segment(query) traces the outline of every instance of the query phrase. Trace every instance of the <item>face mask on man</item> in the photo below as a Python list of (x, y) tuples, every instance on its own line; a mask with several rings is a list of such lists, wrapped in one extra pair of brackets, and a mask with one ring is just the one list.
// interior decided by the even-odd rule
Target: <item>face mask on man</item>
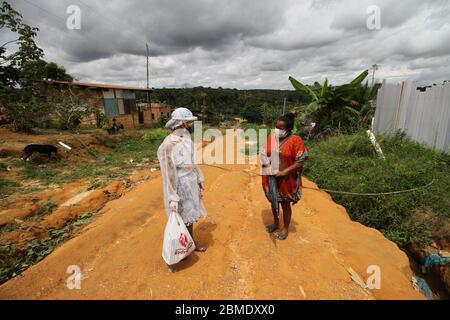
[(186, 128), (189, 132), (190, 134), (194, 133), (195, 129), (195, 127), (193, 123), (191, 125)]

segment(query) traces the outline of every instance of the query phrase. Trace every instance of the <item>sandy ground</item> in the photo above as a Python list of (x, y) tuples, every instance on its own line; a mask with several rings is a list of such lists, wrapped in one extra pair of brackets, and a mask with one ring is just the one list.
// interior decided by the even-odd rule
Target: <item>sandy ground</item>
[[(119, 199), (108, 202), (99, 215), (80, 235), (68, 241), (39, 263), (31, 267), (21, 275), (0, 286), (0, 299), (250, 299), (423, 299), (422, 295), (414, 290), (411, 284), (412, 274), (407, 256), (394, 244), (377, 231), (350, 220), (344, 208), (332, 201), (330, 196), (323, 192), (305, 189), (302, 201), (294, 207), (290, 235), (286, 241), (277, 241), (265, 231), (265, 225), (271, 223), (270, 205), (264, 197), (259, 177), (244, 172), (248, 165), (227, 165), (227, 170), (206, 166), (201, 166), (207, 181), (204, 199), (208, 212), (208, 217), (199, 222), (194, 229), (195, 236), (209, 247), (207, 253), (195, 253), (178, 265), (174, 274), (169, 272), (161, 257), (162, 241), (166, 220), (162, 199), (162, 180), (160, 176), (139, 185)], [(351, 279), (348, 268), (355, 270), (365, 282), (368, 277), (367, 268), (372, 265), (380, 266), (381, 273), (381, 289), (364, 289)], [(70, 265), (78, 265), (82, 272), (81, 289), (69, 290), (65, 282), (70, 276), (66, 271)], [(315, 187), (314, 183), (303, 179), (306, 186)]]

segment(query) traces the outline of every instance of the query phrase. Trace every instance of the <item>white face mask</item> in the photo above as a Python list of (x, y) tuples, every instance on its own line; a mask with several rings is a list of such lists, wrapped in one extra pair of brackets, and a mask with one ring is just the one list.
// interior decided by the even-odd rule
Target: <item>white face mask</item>
[(287, 132), (285, 130), (281, 130), (277, 128), (275, 128), (274, 131), (275, 135), (282, 137), (286, 136)]

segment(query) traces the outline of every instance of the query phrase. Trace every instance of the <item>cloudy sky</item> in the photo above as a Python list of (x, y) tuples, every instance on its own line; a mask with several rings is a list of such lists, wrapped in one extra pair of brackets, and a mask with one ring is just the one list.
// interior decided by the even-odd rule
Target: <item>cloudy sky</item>
[[(41, 28), (36, 42), (45, 52), (45, 59), (62, 65), (79, 80), (97, 82), (145, 86), (146, 78), (145, 43), (150, 45), (150, 83), (152, 87), (188, 87), (197, 86), (239, 88), (291, 88), (288, 78), (289, 74), (308, 84), (328, 77), (333, 84), (343, 83), (375, 63), (381, 66), (375, 78), (396, 81), (408, 78), (426, 83), (450, 78), (450, 0), (228, 0), (107, 0), (11, 0), (10, 5), (23, 14), (25, 23)], [(76, 4), (81, 10), (81, 30), (70, 30), (66, 27), (67, 7)], [(366, 24), (372, 13), (366, 11), (371, 4), (380, 7), (381, 26), (379, 30), (370, 30)], [(15, 36), (2, 31), (0, 38), (2, 44)]]

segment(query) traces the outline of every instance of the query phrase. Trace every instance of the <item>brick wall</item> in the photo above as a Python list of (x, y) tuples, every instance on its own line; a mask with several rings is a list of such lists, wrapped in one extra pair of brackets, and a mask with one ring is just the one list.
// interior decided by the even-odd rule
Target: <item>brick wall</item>
[[(130, 128), (132, 128), (138, 125), (138, 118), (136, 114), (134, 117), (134, 123), (133, 120), (133, 115), (129, 114), (127, 115), (120, 115), (113, 117), (116, 119), (116, 123), (120, 123), (123, 124), (125, 129)], [(108, 125), (111, 126), (113, 121), (111, 120), (114, 118), (109, 118), (108, 121)]]
[(154, 120), (152, 121), (159, 121), (162, 115), (167, 119), (170, 117), (171, 109), (171, 107), (170, 106), (166, 104), (152, 103), (150, 107), (151, 112), (154, 116)]
[[(133, 114), (122, 115), (118, 115), (114, 117), (110, 117), (107, 122), (110, 127), (112, 124), (112, 119), (115, 118), (117, 123), (122, 123), (126, 129), (127, 128), (136, 127), (140, 125), (139, 122), (139, 113), (137, 110), (140, 108), (143, 112), (143, 116), (144, 124), (151, 124), (159, 121), (163, 113), (165, 118), (168, 114), (170, 118), (171, 108), (169, 105), (156, 103), (151, 103), (150, 105), (139, 103), (136, 112), (132, 115)], [(154, 117), (153, 120), (152, 113)]]

